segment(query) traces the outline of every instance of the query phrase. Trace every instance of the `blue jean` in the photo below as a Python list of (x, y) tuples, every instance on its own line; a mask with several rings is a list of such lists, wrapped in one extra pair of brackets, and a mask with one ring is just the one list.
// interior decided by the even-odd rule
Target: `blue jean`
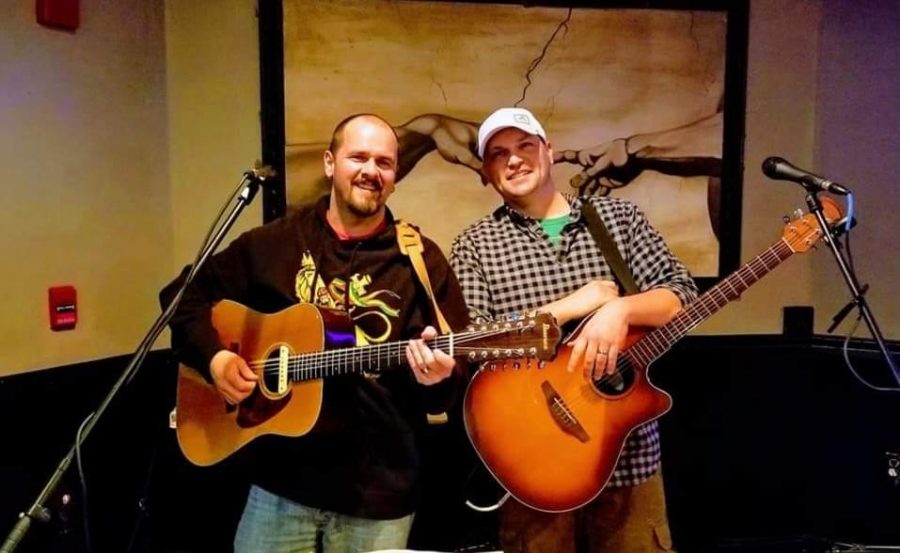
[(278, 496), (252, 485), (238, 528), (234, 544), (234, 553), (310, 553), (316, 551), (317, 536), (321, 535), (323, 553), (358, 553), (383, 549), (405, 549), (414, 515), (392, 520), (373, 520), (353, 517), (325, 510), (311, 508)]

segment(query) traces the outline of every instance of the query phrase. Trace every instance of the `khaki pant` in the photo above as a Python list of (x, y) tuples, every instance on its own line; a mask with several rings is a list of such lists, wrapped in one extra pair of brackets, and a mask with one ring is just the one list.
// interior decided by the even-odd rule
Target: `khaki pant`
[(667, 520), (661, 472), (657, 472), (648, 480), (635, 487), (607, 488), (594, 500), (580, 509), (565, 513), (545, 513), (531, 509), (512, 499), (505, 503), (501, 512), (500, 542), (504, 553), (652, 553), (673, 551)]

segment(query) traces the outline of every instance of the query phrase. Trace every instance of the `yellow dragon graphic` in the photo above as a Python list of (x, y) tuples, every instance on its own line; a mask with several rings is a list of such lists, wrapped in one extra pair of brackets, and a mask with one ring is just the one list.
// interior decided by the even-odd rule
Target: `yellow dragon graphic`
[[(355, 328), (357, 346), (384, 342), (390, 337), (392, 326), (391, 319), (399, 316), (399, 309), (390, 306), (384, 299), (400, 299), (397, 294), (389, 290), (383, 290), (368, 292), (367, 288), (371, 283), (371, 276), (354, 273), (350, 278), (349, 294), (350, 316)], [(301, 301), (311, 301), (317, 305), (331, 309), (345, 310), (347, 286), (343, 279), (335, 278), (327, 287), (320, 276), (316, 274), (316, 267), (312, 255), (307, 251), (302, 254), (301, 267), (295, 278), (295, 295)], [(357, 323), (372, 315), (382, 321), (383, 332), (376, 335), (372, 335), (361, 329)]]

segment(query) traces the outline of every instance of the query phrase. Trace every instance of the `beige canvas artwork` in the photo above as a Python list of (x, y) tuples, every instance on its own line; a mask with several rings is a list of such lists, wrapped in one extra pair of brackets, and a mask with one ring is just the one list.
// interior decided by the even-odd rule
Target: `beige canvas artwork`
[(562, 192), (608, 194), (637, 202), (696, 277), (717, 275), (720, 246), (716, 234), (722, 153), (722, 110), (724, 90), (726, 18), (723, 13), (698, 11), (542, 8), (507, 5), (434, 2), (347, 0), (339, 2), (284, 0), (284, 57), (286, 160), (286, 196), (291, 208), (328, 193), (322, 170), (322, 155), (337, 121), (356, 112), (375, 112), (394, 124), (400, 138), (400, 181), (388, 204), (396, 215), (418, 225), (447, 252), (454, 236), (469, 223), (498, 207), (500, 197), (481, 181), (475, 149), (478, 123), (496, 108), (515, 104), (532, 110), (543, 123), (555, 153), (554, 180)]

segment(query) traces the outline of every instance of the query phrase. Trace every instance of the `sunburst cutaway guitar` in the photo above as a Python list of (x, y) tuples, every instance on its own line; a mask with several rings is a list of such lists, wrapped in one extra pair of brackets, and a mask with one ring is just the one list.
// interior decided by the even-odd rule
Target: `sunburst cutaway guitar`
[[(238, 405), (229, 405), (212, 384), (187, 365), (179, 367), (176, 397), (176, 431), (179, 445), (187, 459), (198, 465), (209, 465), (219, 462), (257, 437), (266, 434), (300, 437), (310, 431), (316, 422), (321, 408), (324, 380), (332, 376), (351, 374), (376, 375), (388, 369), (406, 366), (406, 341), (356, 347), (352, 323), (344, 313), (319, 308), (311, 304), (298, 304), (274, 314), (262, 314), (233, 301), (223, 300), (212, 308), (212, 323), (225, 347), (239, 354), (260, 377), (254, 393)], [(560, 332), (552, 316), (544, 313), (512, 320), (473, 325), (466, 331), (438, 336), (430, 345), (454, 356), (477, 360), (515, 358), (529, 367), (532, 360), (548, 360), (555, 355), (560, 339)]]
[[(664, 414), (671, 406), (671, 397), (648, 381), (646, 368), (696, 326), (731, 301), (794, 253), (808, 251), (822, 236), (814, 214), (810, 213), (786, 225), (781, 239), (751, 261), (721, 281), (687, 306), (668, 323), (652, 331), (632, 329), (618, 358), (616, 372), (593, 381), (585, 378), (580, 370), (569, 372), (567, 368), (572, 348), (564, 345), (552, 362), (518, 370), (516, 361), (488, 362), (481, 367), (468, 387), (464, 403), (464, 422), (469, 438), (489, 471), (512, 496), (530, 507), (547, 512), (563, 512), (584, 505), (600, 493), (611, 477), (628, 434), (635, 428)], [(825, 219), (832, 225), (840, 216), (839, 207), (828, 198), (823, 198)]]

